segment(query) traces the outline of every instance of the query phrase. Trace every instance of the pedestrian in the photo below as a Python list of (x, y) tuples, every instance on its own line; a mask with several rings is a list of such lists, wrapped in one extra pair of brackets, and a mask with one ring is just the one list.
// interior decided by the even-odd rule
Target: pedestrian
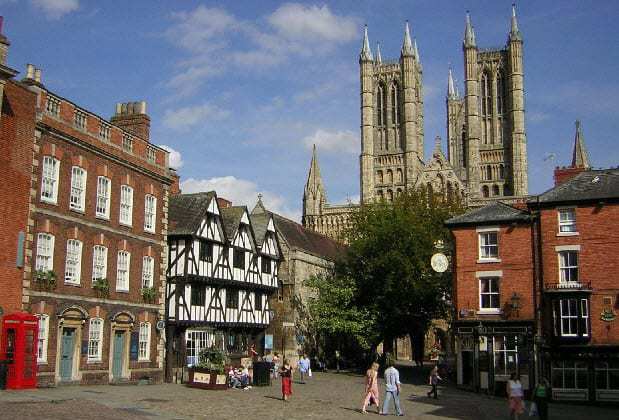
[(336, 372), (339, 373), (340, 371), (340, 351), (336, 349), (335, 354), (336, 368)]
[(387, 368), (384, 373), (385, 383), (385, 395), (381, 415), (388, 415), (391, 400), (393, 399), (397, 416), (402, 416), (404, 415), (401, 409), (399, 395), (400, 395), (401, 385), (399, 378), (399, 372), (394, 366), (393, 360), (391, 357), (387, 357)]
[(288, 360), (284, 358), (283, 364), (279, 372), (281, 377), (282, 385), (282, 391), (283, 401), (288, 401), (289, 397), (292, 393), (292, 380), (293, 370)]
[(548, 402), (550, 395), (550, 391), (547, 379), (542, 378), (539, 383), (535, 388), (533, 394), (533, 401), (537, 406), (537, 410), (540, 420), (544, 420), (548, 419)]
[(378, 381), (378, 374), (379, 364), (374, 361), (371, 366), (366, 372), (365, 381), (365, 396), (362, 409), (362, 413), (367, 413), (366, 408), (369, 405), (375, 404), (379, 413), (380, 413)]
[(302, 358), (300, 359), (298, 364), (300, 376), (300, 382), (301, 384), (305, 384), (305, 378), (310, 374), (311, 364), (310, 366), (310, 361), (306, 354), (303, 354)]
[(438, 397), (438, 390), (437, 392), (438, 382), (443, 379), (439, 376), (438, 370), (438, 366), (435, 365), (433, 369), (431, 371), (429, 378), (429, 385), (431, 386), (431, 390), (427, 393), (428, 398), (429, 397), (433, 394), (435, 399), (439, 398)]
[(277, 379), (278, 377), (278, 373), (280, 366), (280, 358), (278, 353), (276, 352), (275, 351), (272, 362), (273, 364), (272, 372), (273, 376), (273, 379)]
[(518, 416), (524, 412), (523, 397), (523, 389), (518, 373), (512, 373), (509, 380), (507, 384), (507, 392), (509, 404), (510, 414), (510, 418), (512, 417), (516, 420), (518, 420)]

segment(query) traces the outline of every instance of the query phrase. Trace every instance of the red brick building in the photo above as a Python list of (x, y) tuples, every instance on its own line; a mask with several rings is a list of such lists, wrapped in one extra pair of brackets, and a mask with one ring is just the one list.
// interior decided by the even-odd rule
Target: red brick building
[[(7, 100), (19, 101), (19, 105), (8, 102), (14, 115), (5, 117), (4, 105), (1, 123), (4, 156), (9, 156), (13, 173), (3, 173), (4, 180), (1, 210), (8, 216), (7, 261), (3, 263), (0, 281), (10, 286), (5, 291), (13, 303), (1, 303), (14, 310), (18, 308), (39, 315), (38, 361), (39, 384), (124, 382), (145, 379), (161, 381), (163, 373), (163, 334), (155, 327), (164, 314), (163, 297), (167, 251), (165, 238), (167, 227), (167, 203), (172, 177), (168, 169), (168, 152), (150, 143), (149, 122), (145, 102), (118, 104), (110, 122), (54, 93), (42, 84), (40, 70), (29, 64), (24, 80), (6, 82)], [(15, 263), (21, 231), (26, 233), (23, 243), (24, 263), (23, 274)], [(14, 128), (20, 118), (24, 120), (19, 131)], [(2, 171), (11, 171), (3, 164)]]

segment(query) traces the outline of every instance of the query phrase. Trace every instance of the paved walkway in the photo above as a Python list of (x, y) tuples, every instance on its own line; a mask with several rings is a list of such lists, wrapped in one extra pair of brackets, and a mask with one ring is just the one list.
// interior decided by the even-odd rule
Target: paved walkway
[[(263, 419), (268, 420), (325, 419), (379, 419), (374, 413), (365, 416), (358, 411), (363, 390), (363, 378), (357, 375), (328, 373), (318, 373), (306, 384), (293, 384), (293, 397), (289, 403), (283, 403), (280, 399), (280, 385), (278, 380), (270, 387), (255, 387), (249, 390), (206, 391), (173, 384), (142, 386), (129, 385), (119, 386), (71, 386), (23, 391), (0, 391), (0, 419), (86, 419), (90, 420), (109, 419), (178, 419), (243, 420)], [(486, 397), (450, 388), (440, 388), (439, 400), (430, 399), (425, 396), (428, 387), (404, 384), (402, 391), (403, 408), (407, 418), (435, 420), (442, 419), (468, 419), (472, 420), (507, 419), (506, 400)], [(599, 420), (619, 418), (619, 409), (559, 404), (552, 404), (550, 410), (551, 418), (564, 420), (593, 418)], [(530, 417), (522, 416), (523, 420)]]

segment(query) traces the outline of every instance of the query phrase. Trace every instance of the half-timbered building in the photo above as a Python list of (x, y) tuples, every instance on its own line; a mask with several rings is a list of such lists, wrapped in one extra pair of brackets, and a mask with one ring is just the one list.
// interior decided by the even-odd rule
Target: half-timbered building
[(272, 318), (268, 297), (277, 289), (278, 265), (280, 254), (272, 218), (261, 219), (255, 229), (246, 207), (231, 207), (227, 201), (218, 199), (215, 192), (174, 195), (170, 201), (170, 229), (168, 235), (169, 253), (168, 282), (166, 293), (167, 345), (167, 380), (180, 382), (185, 367), (195, 364), (201, 351), (209, 346), (224, 349), (232, 358), (244, 357), (253, 344), (260, 353), (264, 343), (264, 332)]

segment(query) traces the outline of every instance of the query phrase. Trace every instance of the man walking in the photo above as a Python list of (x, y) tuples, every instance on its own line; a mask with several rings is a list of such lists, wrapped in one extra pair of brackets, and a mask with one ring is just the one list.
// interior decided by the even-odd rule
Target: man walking
[(387, 357), (387, 368), (384, 373), (385, 385), (386, 392), (385, 393), (381, 415), (387, 415), (389, 411), (391, 399), (393, 399), (397, 416), (402, 416), (404, 415), (401, 409), (399, 396), (401, 385), (399, 378), (399, 371), (394, 366), (393, 360), (391, 357)]
[(308, 374), (310, 370), (311, 366), (310, 365), (310, 361), (306, 354), (303, 354), (302, 358), (298, 361), (300, 376), (300, 383), (305, 384), (305, 378)]

